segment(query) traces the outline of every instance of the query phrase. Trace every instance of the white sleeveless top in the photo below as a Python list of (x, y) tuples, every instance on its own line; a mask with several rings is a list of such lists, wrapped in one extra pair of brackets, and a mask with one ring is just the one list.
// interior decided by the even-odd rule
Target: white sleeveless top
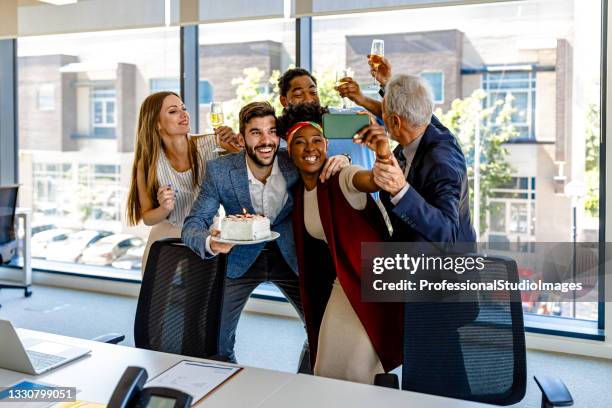
[[(166, 186), (170, 185), (175, 191), (175, 203), (173, 211), (171, 211), (168, 217), (168, 221), (173, 225), (177, 227), (182, 227), (184, 221), (191, 211), (192, 206), (198, 195), (200, 190), (200, 185), (194, 188), (192, 178), (192, 169), (183, 172), (179, 172), (174, 169), (162, 149), (156, 168), (158, 181), (160, 186)], [(199, 161), (200, 184), (203, 182), (205, 173), (206, 161), (211, 160), (219, 156), (213, 151), (216, 147), (215, 143), (214, 136), (204, 136), (196, 139), (196, 143)]]

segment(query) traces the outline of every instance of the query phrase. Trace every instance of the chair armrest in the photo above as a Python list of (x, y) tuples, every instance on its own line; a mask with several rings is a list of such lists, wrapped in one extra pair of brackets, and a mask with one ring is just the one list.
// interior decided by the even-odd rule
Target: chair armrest
[(399, 384), (398, 375), (394, 374), (385, 373), (375, 374), (374, 385), (395, 389), (399, 389)]
[(125, 340), (125, 335), (120, 334), (116, 333), (109, 333), (93, 338), (92, 340), (105, 343), (113, 344), (117, 344)]
[(562, 407), (571, 406), (573, 405), (573, 399), (565, 384), (559, 378), (552, 376), (534, 376), (534, 379), (542, 393), (542, 408)]

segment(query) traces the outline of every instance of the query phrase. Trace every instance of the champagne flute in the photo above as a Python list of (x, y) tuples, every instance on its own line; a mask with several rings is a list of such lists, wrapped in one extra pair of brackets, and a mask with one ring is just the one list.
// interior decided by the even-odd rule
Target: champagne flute
[(379, 85), (376, 79), (376, 74), (379, 66), (384, 56), (384, 40), (374, 39), (371, 44), (370, 61), (375, 73), (373, 77), (373, 81), (370, 88), (378, 88)]
[[(347, 83), (347, 82), (340, 81), (346, 77), (352, 77), (353, 73), (351, 69), (350, 68), (347, 68), (336, 71), (336, 81), (335, 86), (338, 87)], [(348, 106), (347, 98), (343, 97), (342, 100), (342, 108), (347, 110)]]
[[(211, 126), (213, 130), (223, 125), (224, 121), (223, 106), (221, 102), (211, 102), (211, 108), (209, 116), (209, 121)], [(214, 152), (219, 153), (225, 151), (219, 145), (216, 134), (215, 137), (215, 142), (216, 148), (215, 146)]]

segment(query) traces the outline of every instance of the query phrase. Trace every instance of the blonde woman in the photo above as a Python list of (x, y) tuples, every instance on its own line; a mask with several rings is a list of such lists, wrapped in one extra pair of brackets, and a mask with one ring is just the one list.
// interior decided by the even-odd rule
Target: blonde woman
[[(193, 203), (198, 195), (205, 171), (206, 161), (216, 158), (214, 151), (215, 141), (213, 137), (189, 138), (190, 125), (188, 112), (179, 96), (172, 92), (157, 92), (147, 97), (142, 104), (140, 109), (131, 184), (127, 204), (128, 224), (135, 225), (142, 220), (145, 225), (152, 226), (143, 257), (142, 272), (144, 272), (150, 246), (157, 240), (169, 237), (180, 238), (183, 221), (189, 213)], [(220, 142), (221, 146), (227, 150), (232, 151), (233, 147)]]

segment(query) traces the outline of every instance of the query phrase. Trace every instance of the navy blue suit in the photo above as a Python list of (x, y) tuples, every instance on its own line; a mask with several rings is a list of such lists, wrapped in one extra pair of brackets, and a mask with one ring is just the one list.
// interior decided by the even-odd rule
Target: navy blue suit
[[(465, 157), (456, 139), (450, 131), (440, 123), (434, 115), (423, 135), (406, 178), (411, 187), (396, 205), (390, 202), (391, 198), (389, 192), (381, 191), (380, 197), (389, 215), (393, 228), (392, 242), (440, 242), (452, 244), (456, 242), (476, 242), (476, 235), (472, 225), (469, 204), (468, 178)], [(398, 146), (393, 153), (400, 162), (402, 146)]]
[[(390, 193), (381, 191), (380, 197), (390, 217), (393, 228), (392, 242), (428, 242), (452, 244), (459, 242), (476, 242), (476, 235), (471, 222), (467, 171), (465, 157), (455, 137), (434, 115), (419, 144), (407, 176), (410, 187), (395, 207), (390, 201)], [(478, 302), (449, 303), (441, 301), (430, 302), (406, 302), (404, 306), (404, 361), (411, 361), (403, 366), (403, 378), (405, 384), (409, 384), (411, 378), (415, 378), (422, 372), (435, 367), (441, 372), (445, 372), (449, 366), (453, 368), (453, 383), (444, 389), (452, 395), (463, 395), (469, 387), (465, 370), (461, 345), (458, 329), (474, 320), (479, 313)], [(413, 341), (411, 335), (413, 327), (417, 333), (423, 321), (437, 321), (444, 322), (447, 335), (430, 339), (428, 343)], [(420, 359), (415, 356), (427, 355), (432, 350), (444, 350), (444, 358)], [(400, 155), (404, 147), (398, 146), (394, 153), (399, 163), (402, 159)], [(456, 316), (451, 322), (443, 317), (448, 315)], [(428, 367), (422, 367), (421, 361)]]

